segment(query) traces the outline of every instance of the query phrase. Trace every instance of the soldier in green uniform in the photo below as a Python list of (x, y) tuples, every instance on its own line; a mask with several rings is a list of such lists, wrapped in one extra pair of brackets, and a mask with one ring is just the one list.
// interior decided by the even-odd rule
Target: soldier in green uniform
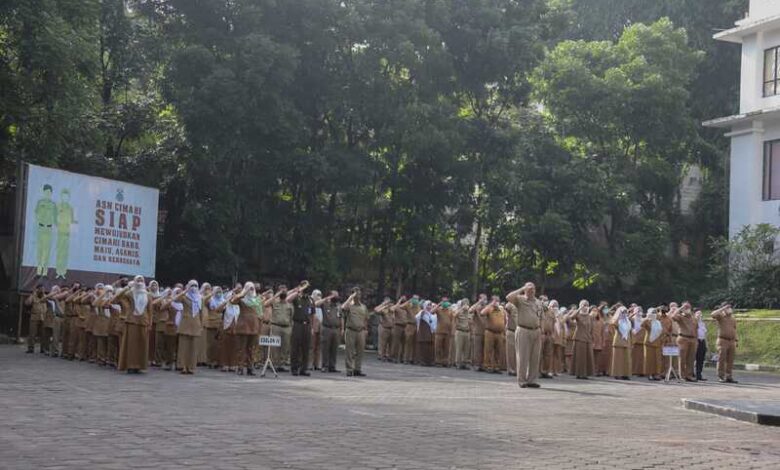
[(47, 274), (50, 257), (52, 233), (53, 227), (56, 223), (57, 209), (56, 205), (51, 199), (53, 189), (49, 184), (43, 185), (43, 198), (38, 200), (35, 209), (35, 215), (37, 226), (37, 239), (36, 243), (37, 253), (37, 268), (36, 272), (37, 276), (43, 276)]
[(68, 188), (61, 191), (60, 201), (57, 207), (57, 215), (56, 219), (57, 227), (56, 268), (56, 277), (65, 279), (67, 271), (67, 267), (69, 254), (69, 245), (71, 225), (77, 223), (74, 216), (74, 212), (72, 207), (69, 203), (69, 198), (70, 194)]
[(344, 324), (347, 330), (342, 332), (345, 336), (346, 358), (346, 375), (351, 376), (362, 377), (366, 375), (361, 371), (369, 314), (366, 305), (361, 302), (361, 292), (359, 288), (355, 288), (351, 296), (342, 304), (341, 308), (345, 316)]

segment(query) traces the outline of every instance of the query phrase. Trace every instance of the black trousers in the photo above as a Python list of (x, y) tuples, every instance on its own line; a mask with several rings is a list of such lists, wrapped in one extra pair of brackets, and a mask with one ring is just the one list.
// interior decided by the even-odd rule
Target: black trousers
[(290, 357), (291, 373), (297, 373), (306, 372), (308, 368), (309, 358), (309, 353), (311, 334), (311, 323), (307, 321), (305, 322), (294, 322), (293, 325), (291, 339), (291, 359)]
[(704, 365), (707, 348), (706, 340), (699, 339), (696, 354), (695, 373), (697, 378), (701, 378), (702, 371)]

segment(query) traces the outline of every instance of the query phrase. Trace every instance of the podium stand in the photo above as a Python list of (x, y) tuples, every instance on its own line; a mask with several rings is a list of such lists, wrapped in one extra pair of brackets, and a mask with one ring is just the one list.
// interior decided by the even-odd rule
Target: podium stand
[(259, 347), (267, 347), (267, 357), (262, 370), (259, 377), (265, 377), (267, 370), (270, 365), (270, 368), (273, 373), (275, 378), (279, 378), (276, 370), (271, 359), (271, 348), (277, 347), (281, 347), (281, 336), (259, 336)]
[[(681, 382), (681, 374), (680, 351), (678, 346), (662, 346), (662, 355), (665, 357), (669, 357), (669, 367), (666, 373), (664, 382), (669, 383), (673, 375), (678, 383)], [(674, 364), (674, 359), (677, 358), (677, 369), (675, 369)]]

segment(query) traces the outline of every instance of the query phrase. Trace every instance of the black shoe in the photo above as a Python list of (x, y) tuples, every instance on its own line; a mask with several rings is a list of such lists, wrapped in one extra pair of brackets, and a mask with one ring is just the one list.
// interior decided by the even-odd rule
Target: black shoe
[(353, 372), (349, 371), (347, 373), (346, 371), (346, 375), (347, 377), (351, 377), (355, 374)]
[(304, 371), (299, 373), (300, 376), (305, 376), (307, 377), (311, 375), (309, 372)]
[(289, 371), (287, 369), (283, 367), (280, 367), (276, 369), (278, 373), (279, 372), (285, 372)]
[(254, 376), (255, 374), (253, 369), (251, 368), (247, 368), (246, 373), (246, 375), (250, 376)]
[(244, 369), (242, 368), (238, 368), (240, 369), (237, 369), (236, 373), (238, 374), (236, 375), (244, 375)]
[(584, 376), (577, 376), (576, 379), (581, 380), (588, 380), (588, 377)]
[(291, 372), (291, 375), (294, 376), (298, 376), (299, 374), (299, 372), (295, 371)]
[(28, 354), (32, 354), (35, 352), (32, 350), (27, 350), (26, 353)]
[(355, 371), (354, 374), (354, 376), (362, 377), (366, 377), (366, 374), (365, 374), (360, 371)]
[(732, 378), (729, 378), (727, 379), (726, 380), (727, 383), (736, 384), (739, 382), (737, 381)]
[(528, 384), (524, 383), (522, 384), (520, 384), (519, 387), (522, 388), (528, 388)]
[(699, 381), (706, 382), (707, 380), (707, 379), (700, 377), (698, 377), (697, 380)]
[(728, 380), (723, 378), (719, 378), (718, 382), (721, 383), (728, 383)]
[(328, 370), (329, 373), (340, 373), (341, 371), (335, 368), (333, 368)]
[(536, 383), (529, 383), (526, 385), (530, 388), (540, 388), (540, 385)]
[(696, 382), (696, 380), (691, 378), (686, 377), (684, 380), (687, 382)]

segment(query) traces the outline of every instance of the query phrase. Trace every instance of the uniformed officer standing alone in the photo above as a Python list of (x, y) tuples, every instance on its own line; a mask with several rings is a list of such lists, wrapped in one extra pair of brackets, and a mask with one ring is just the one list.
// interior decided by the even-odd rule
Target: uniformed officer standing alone
[(346, 375), (361, 377), (366, 375), (361, 371), (369, 313), (366, 306), (361, 302), (361, 292), (359, 288), (355, 288), (351, 296), (342, 304), (341, 308), (345, 317), (344, 324), (347, 331), (343, 331), (345, 337), (346, 355), (345, 366), (346, 364)]

